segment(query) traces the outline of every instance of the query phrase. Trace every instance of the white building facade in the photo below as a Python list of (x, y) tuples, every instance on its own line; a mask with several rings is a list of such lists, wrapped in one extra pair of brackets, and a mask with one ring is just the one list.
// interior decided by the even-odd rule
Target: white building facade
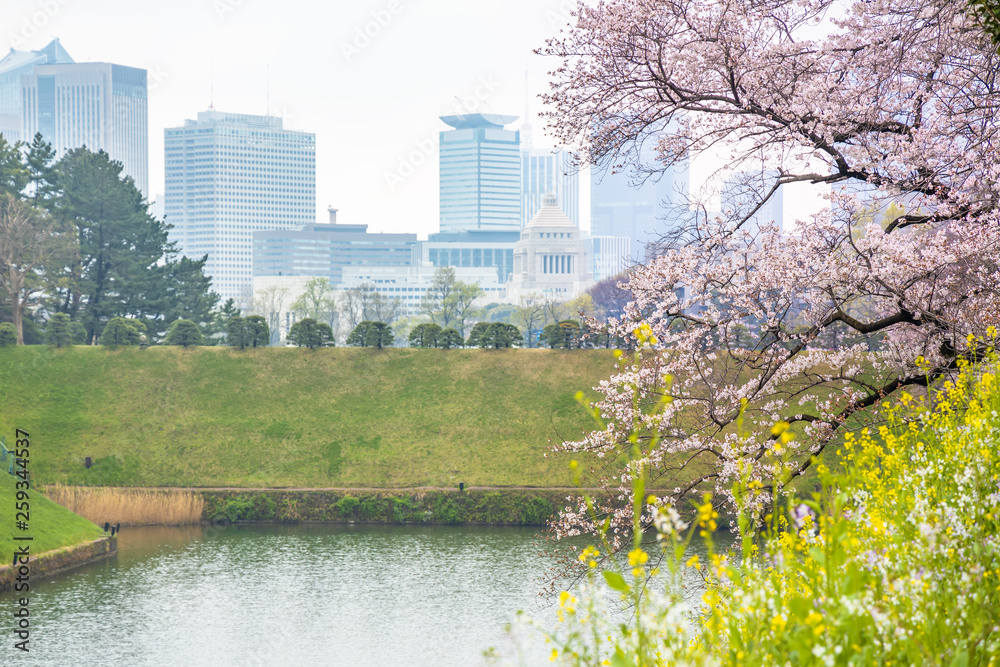
[[(411, 267), (369, 266), (345, 267), (343, 274), (343, 281), (340, 286), (343, 291), (366, 284), (372, 285), (379, 294), (388, 298), (399, 298), (402, 305), (402, 316), (409, 317), (419, 315), (421, 301), (432, 284), (439, 267), (425, 264)], [(469, 284), (478, 284), (483, 291), (483, 295), (476, 303), (480, 305), (503, 300), (506, 292), (504, 285), (500, 283), (495, 269), (490, 267), (452, 267), (457, 281)]]
[(547, 294), (556, 300), (563, 301), (579, 296), (594, 284), (585, 243), (580, 230), (557, 205), (555, 195), (551, 193), (544, 197), (542, 206), (526, 227), (521, 231), (521, 238), (515, 246), (513, 275), (507, 286), (507, 300), (516, 303), (522, 295), (537, 294)]

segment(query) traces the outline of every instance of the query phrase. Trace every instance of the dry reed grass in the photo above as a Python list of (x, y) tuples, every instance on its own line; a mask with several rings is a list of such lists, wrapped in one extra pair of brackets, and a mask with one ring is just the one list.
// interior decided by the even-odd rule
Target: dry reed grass
[(201, 495), (190, 491), (133, 489), (110, 487), (76, 487), (56, 485), (46, 487), (43, 491), (51, 500), (98, 525), (102, 525), (106, 522), (131, 526), (144, 525), (182, 525), (201, 523), (204, 501)]

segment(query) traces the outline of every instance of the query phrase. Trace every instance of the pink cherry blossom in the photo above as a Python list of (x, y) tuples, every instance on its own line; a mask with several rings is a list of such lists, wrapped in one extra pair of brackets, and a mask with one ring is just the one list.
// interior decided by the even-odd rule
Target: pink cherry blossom
[[(663, 169), (707, 151), (726, 150), (734, 162), (765, 158), (781, 166), (772, 182), (734, 210), (700, 215), (662, 241), (654, 258), (633, 271), (626, 285), (635, 296), (613, 331), (624, 337), (646, 322), (658, 340), (598, 388), (604, 397), (596, 404), (605, 425), (556, 449), (595, 455), (594, 472), (611, 494), (600, 512), (612, 518), (611, 537), (623, 540), (632, 528), (631, 484), (641, 470), (666, 503), (679, 503), (689, 492), (713, 490), (734, 504), (733, 481), (758, 482), (738, 503), (759, 517), (778, 493), (837, 441), (844, 426), (878, 419), (871, 408), (902, 386), (925, 385), (954, 370), (960, 358), (990, 344), (987, 330), (1000, 320), (1000, 60), (963, 2), (943, 0), (854, 1), (832, 18), (833, 2), (814, 0), (607, 0), (578, 8), (574, 24), (540, 51), (559, 60), (547, 98), (550, 129), (592, 163), (630, 165), (644, 140), (655, 139)], [(794, 235), (748, 222), (782, 183), (828, 184), (830, 210), (798, 219)], [(582, 504), (568, 506), (555, 526), (560, 536), (598, 530)], [(631, 433), (639, 434), (640, 460), (627, 465)], [(792, 440), (772, 430), (778, 421), (791, 424)], [(833, 333), (845, 339), (834, 349), (824, 343)]]

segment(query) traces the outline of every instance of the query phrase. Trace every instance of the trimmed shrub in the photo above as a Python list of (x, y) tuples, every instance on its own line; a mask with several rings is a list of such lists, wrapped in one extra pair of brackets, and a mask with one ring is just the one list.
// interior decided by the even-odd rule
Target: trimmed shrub
[(374, 347), (380, 349), (391, 346), (394, 340), (391, 328), (387, 323), (375, 321), (363, 321), (357, 325), (347, 339), (346, 344), (351, 346), (370, 347)]
[(100, 337), (100, 344), (111, 347), (134, 345), (140, 344), (140, 332), (135, 322), (121, 317), (114, 317), (109, 321)]
[(243, 349), (247, 346), (249, 335), (245, 319), (238, 316), (233, 316), (227, 323), (227, 336), (226, 341), (228, 346)]
[(438, 337), (442, 332), (442, 328), (438, 325), (434, 323), (423, 323), (416, 326), (409, 334), (409, 342), (412, 347), (427, 348), (436, 347)]
[(252, 315), (244, 318), (246, 330), (246, 347), (267, 347), (270, 343), (270, 330), (265, 318), (259, 315)]
[(333, 345), (333, 333), (329, 325), (319, 322), (312, 318), (305, 318), (293, 324), (288, 335), (288, 341), (299, 347), (306, 347), (311, 349)]
[(201, 345), (203, 338), (202, 333), (195, 323), (189, 320), (180, 319), (171, 324), (164, 342), (167, 345), (177, 345), (185, 347), (196, 346)]
[(450, 328), (442, 330), (437, 339), (437, 347), (444, 349), (459, 348), (464, 347), (464, 341), (460, 333), (455, 328)]

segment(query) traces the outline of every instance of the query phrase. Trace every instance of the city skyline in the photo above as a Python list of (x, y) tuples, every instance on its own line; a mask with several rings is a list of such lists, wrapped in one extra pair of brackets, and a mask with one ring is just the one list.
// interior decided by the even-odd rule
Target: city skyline
[[(0, 22), (0, 51), (41, 49), (57, 36), (78, 61), (116, 62), (148, 71), (149, 198), (161, 205), (164, 192), (164, 151), (161, 131), (212, 107), (226, 112), (281, 116), (287, 128), (317, 134), (317, 188), (315, 222), (322, 222), (330, 206), (382, 233), (415, 233), (423, 239), (439, 230), (438, 141), (439, 116), (476, 112), (518, 115), (521, 133), (530, 125), (531, 148), (558, 148), (538, 118), (553, 61), (533, 53), (572, 19), (568, 0), (515, 0), (500, 7), (475, 8), (457, 0), (381, 1), (333, 7), (294, 2), (282, 6), (281, 17), (298, 16), (301, 20), (276, 22), (273, 4), (248, 0), (184, 0), (138, 13), (125, 0), (92, 0), (85, 8), (68, 0), (11, 0)], [(785, 194), (786, 208), (806, 213), (828, 207), (809, 184), (795, 184)], [(691, 189), (699, 187), (724, 162), (704, 155), (691, 161)], [(580, 229), (590, 231), (590, 174), (580, 173)]]
[(545, 145), (537, 98), (551, 64), (531, 53), (570, 19), (566, 1), (513, 2), (500, 7), (476, 7), (454, 0), (368, 2), (350, 6), (318, 7), (302, 2), (285, 3), (278, 22), (274, 5), (248, 0), (186, 0), (141, 12), (122, 0), (93, 0), (84, 7), (65, 0), (54, 0), (48, 10), (36, 0), (12, 0), (0, 21), (0, 51), (40, 49), (57, 37), (76, 60), (113, 62), (148, 70), (150, 200), (164, 193), (163, 129), (178, 126), (211, 106), (224, 112), (280, 116), (288, 128), (317, 134), (317, 189), (315, 223), (325, 219), (327, 206), (338, 208), (352, 220), (370, 224), (373, 231), (415, 233), (423, 237), (439, 231), (437, 135), (441, 128), (439, 116), (480, 111), (523, 116), (527, 70), (529, 119), (537, 148)]

